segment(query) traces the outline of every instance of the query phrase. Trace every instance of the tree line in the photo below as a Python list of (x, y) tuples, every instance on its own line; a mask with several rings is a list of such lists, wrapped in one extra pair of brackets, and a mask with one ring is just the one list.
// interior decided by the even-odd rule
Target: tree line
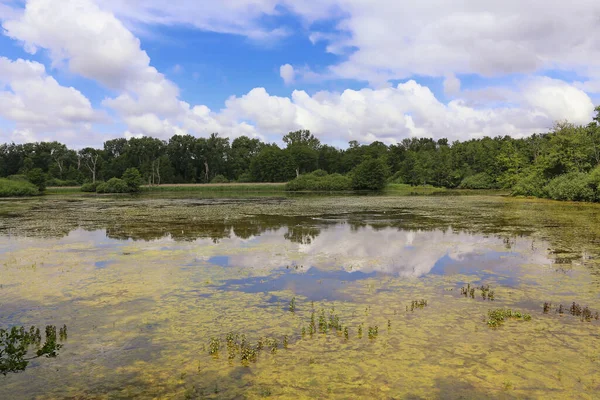
[(366, 160), (377, 160), (383, 165), (389, 182), (455, 188), (523, 188), (529, 184), (545, 186), (554, 178), (567, 174), (588, 174), (600, 164), (600, 105), (594, 119), (587, 125), (576, 125), (566, 122), (557, 123), (551, 131), (517, 139), (507, 136), (501, 136), (451, 142), (447, 139), (407, 138), (397, 144), (387, 145), (378, 141), (368, 144), (351, 141), (345, 150), (324, 144), (307, 130), (291, 132), (283, 137), (283, 147), (244, 136), (231, 140), (214, 133), (207, 138), (199, 138), (189, 135), (176, 135), (166, 141), (150, 137), (107, 140), (101, 149), (89, 147), (76, 151), (59, 142), (47, 142), (20, 144), (9, 143), (0, 145), (0, 177), (26, 175), (34, 170), (45, 177), (49, 185), (72, 185), (120, 178), (128, 168), (137, 168), (146, 184), (157, 185), (165, 183), (254, 182), (287, 182), (299, 176), (319, 170), (331, 174), (347, 175)]

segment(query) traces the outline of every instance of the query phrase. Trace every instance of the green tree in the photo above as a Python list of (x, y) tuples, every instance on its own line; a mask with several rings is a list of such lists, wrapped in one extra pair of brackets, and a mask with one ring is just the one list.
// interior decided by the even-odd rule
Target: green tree
[(388, 167), (382, 159), (367, 159), (357, 166), (352, 172), (352, 186), (354, 190), (373, 190), (377, 191), (382, 190), (385, 186), (388, 173)]
[(39, 168), (35, 168), (27, 171), (27, 180), (37, 187), (41, 193), (42, 192), (45, 191), (46, 187), (47, 174), (43, 170)]
[(128, 188), (130, 192), (139, 192), (141, 186), (143, 185), (144, 181), (139, 171), (135, 168), (128, 168), (123, 174), (121, 179), (126, 183)]

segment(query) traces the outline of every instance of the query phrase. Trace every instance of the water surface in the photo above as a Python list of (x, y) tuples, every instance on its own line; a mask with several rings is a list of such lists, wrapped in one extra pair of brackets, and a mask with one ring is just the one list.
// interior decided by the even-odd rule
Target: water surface
[[(69, 325), (69, 338), (57, 359), (35, 360), (25, 372), (0, 378), (0, 398), (286, 398), (594, 398), (600, 389), (600, 322), (555, 312), (554, 307), (575, 302), (600, 312), (600, 234), (597, 227), (599, 207), (491, 197), (396, 197), (215, 199), (78, 197), (73, 196), (0, 204), (0, 325)], [(244, 334), (252, 344), (264, 337), (279, 339), (277, 352), (262, 351), (255, 362), (242, 363), (237, 355), (230, 361), (225, 343), (229, 333)], [(531, 321), (510, 320), (496, 330), (487, 327), (487, 310), (507, 307), (531, 314)], [(326, 333), (306, 334), (312, 313), (338, 316), (348, 336), (333, 328)], [(488, 284), (494, 291), (494, 300), (460, 295), (462, 286), (477, 287)], [(209, 354), (211, 339), (222, 340), (218, 356)], [(412, 300), (427, 299), (427, 307), (410, 310)], [(377, 325), (377, 337), (369, 338), (366, 330)], [(554, 304), (549, 313), (543, 313), (544, 301)]]

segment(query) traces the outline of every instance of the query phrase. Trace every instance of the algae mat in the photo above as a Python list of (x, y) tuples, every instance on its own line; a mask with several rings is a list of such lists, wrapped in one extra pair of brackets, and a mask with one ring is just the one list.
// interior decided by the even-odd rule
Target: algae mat
[[(600, 390), (600, 322), (594, 317), (600, 309), (600, 210), (598, 206), (489, 196), (399, 197), (389, 196), (224, 198), (62, 196), (0, 203), (0, 326), (66, 324), (70, 333), (57, 358), (33, 360), (24, 372), (0, 377), (0, 399), (36, 399), (355, 398), (407, 399), (464, 398), (596, 398)], [(488, 311), (499, 309), (512, 316), (494, 325)]]

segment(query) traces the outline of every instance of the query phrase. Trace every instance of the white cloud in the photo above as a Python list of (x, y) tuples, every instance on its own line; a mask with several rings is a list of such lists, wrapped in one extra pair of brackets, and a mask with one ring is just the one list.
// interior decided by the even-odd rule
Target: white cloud
[[(442, 0), (419, 3), (377, 1), (367, 4), (358, 0), (309, 0), (302, 3), (285, 0), (239, 0), (235, 2), (214, 2), (201, 8), (195, 2), (151, 0), (141, 3), (132, 0), (96, 2), (89, 0), (51, 0), (28, 0), (25, 10), (3, 20), (7, 36), (22, 42), (30, 53), (46, 48), (54, 66), (96, 81), (117, 93), (102, 102), (103, 106), (112, 109), (126, 126), (126, 136), (150, 135), (166, 139), (176, 133), (207, 135), (213, 132), (232, 137), (242, 135), (279, 137), (289, 130), (310, 129), (326, 142), (380, 140), (391, 144), (409, 136), (448, 137), (452, 139), (464, 139), (486, 135), (524, 135), (548, 129), (555, 120), (566, 118), (577, 123), (587, 123), (592, 113), (592, 103), (580, 84), (574, 85), (547, 78), (525, 79), (513, 90), (500, 87), (461, 91), (461, 83), (455, 74), (468, 73), (490, 75), (514, 72), (527, 73), (543, 68), (570, 68), (589, 75), (595, 66), (600, 66), (597, 54), (600, 42), (592, 33), (600, 28), (591, 25), (590, 16), (600, 10), (596, 3), (590, 3), (584, 12), (580, 4), (565, 6), (553, 0), (534, 18), (523, 12), (533, 7), (533, 2), (510, 0), (500, 8), (496, 3), (466, 2), (460, 10)], [(272, 37), (285, 28), (265, 29), (260, 26), (261, 17), (280, 13), (283, 4), (310, 21), (331, 17), (332, 13), (341, 19), (334, 33), (311, 33), (312, 42), (326, 41), (331, 52), (341, 53), (355, 49), (344, 61), (321, 73), (313, 72), (308, 65), (298, 68), (286, 63), (280, 67), (280, 75), (286, 83), (341, 78), (369, 80), (376, 89), (346, 90), (340, 93), (324, 91), (311, 95), (303, 91), (294, 91), (290, 97), (271, 96), (264, 88), (256, 88), (242, 96), (229, 98), (221, 111), (214, 111), (203, 105), (191, 105), (181, 100), (179, 87), (151, 65), (149, 57), (129, 28), (132, 24), (187, 24), (201, 29), (240, 34), (256, 39)], [(61, 87), (39, 63), (29, 63), (27, 68), (13, 68), (5, 83), (11, 89), (2, 93), (4, 105), (0, 110), (4, 118), (17, 124), (21, 137), (26, 138), (48, 129), (72, 129), (73, 124), (85, 125), (98, 116), (87, 100), (77, 89)], [(444, 90), (455, 99), (446, 104), (439, 101), (430, 89), (412, 80), (389, 88), (388, 80), (412, 76), (416, 74), (445, 77)], [(557, 19), (554, 14), (560, 11), (565, 18)]]
[(285, 65), (280, 66), (280, 76), (283, 80), (286, 85), (288, 85), (294, 83), (295, 77), (295, 71), (293, 66), (289, 64), (285, 64)]
[(45, 68), (42, 64), (21, 59), (14, 61), (0, 56), (0, 117), (13, 122), (16, 127), (12, 139), (16, 141), (29, 141), (37, 138), (36, 133), (42, 133), (50, 136), (54, 133), (66, 130), (89, 130), (91, 123), (106, 120), (105, 116), (93, 108), (89, 100), (80, 92), (74, 88), (62, 86), (52, 77), (47, 75)]

